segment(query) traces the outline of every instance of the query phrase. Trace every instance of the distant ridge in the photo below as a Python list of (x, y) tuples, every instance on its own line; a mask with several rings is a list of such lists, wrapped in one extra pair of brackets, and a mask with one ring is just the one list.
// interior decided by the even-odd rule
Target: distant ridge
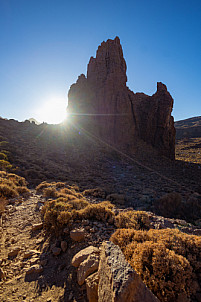
[(176, 139), (190, 138), (201, 137), (201, 116), (199, 116), (197, 117), (189, 118), (187, 119), (175, 122), (176, 134)]

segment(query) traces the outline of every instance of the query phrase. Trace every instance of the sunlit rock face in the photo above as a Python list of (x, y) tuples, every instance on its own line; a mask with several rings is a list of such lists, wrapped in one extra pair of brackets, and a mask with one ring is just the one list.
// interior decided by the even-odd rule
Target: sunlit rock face
[(117, 37), (113, 40), (108, 40), (99, 46), (96, 54), (96, 58), (91, 57), (88, 65), (87, 78), (83, 74), (79, 76), (77, 82), (71, 86), (68, 95), (68, 112), (73, 116), (75, 124), (96, 136), (107, 143), (130, 153), (134, 152), (136, 144), (139, 140), (142, 140), (159, 151), (159, 153), (173, 159), (175, 155), (175, 134), (174, 121), (171, 115), (173, 104), (173, 100), (165, 85), (161, 83), (157, 83), (157, 90), (155, 94), (151, 96), (146, 95), (142, 93), (133, 93), (126, 85), (127, 80), (126, 71), (126, 63), (123, 56), (123, 53), (119, 38)]

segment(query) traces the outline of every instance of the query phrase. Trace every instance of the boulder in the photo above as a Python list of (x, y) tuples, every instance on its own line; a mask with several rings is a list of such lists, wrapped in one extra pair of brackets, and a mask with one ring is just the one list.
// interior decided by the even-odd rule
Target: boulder
[(82, 262), (81, 263), (78, 268), (77, 275), (78, 284), (80, 285), (84, 284), (86, 278), (91, 274), (98, 270), (99, 262), (99, 255), (95, 254), (90, 254), (87, 259), (86, 259)]
[(99, 302), (103, 302), (107, 301), (114, 302), (159, 302), (159, 301), (146, 286), (142, 281), (138, 275), (128, 263), (119, 247), (113, 244), (112, 242), (107, 241), (102, 244), (101, 248), (99, 270), (98, 300)]
[(91, 246), (88, 247), (80, 251), (74, 256), (72, 260), (72, 264), (74, 267), (78, 267), (82, 261), (83, 262), (86, 258), (87, 259), (89, 255), (94, 254), (95, 254), (99, 255), (100, 251), (97, 247)]

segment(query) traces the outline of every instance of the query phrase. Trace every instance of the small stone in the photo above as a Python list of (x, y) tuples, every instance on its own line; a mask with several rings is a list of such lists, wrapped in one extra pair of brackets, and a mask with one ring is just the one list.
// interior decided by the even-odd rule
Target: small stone
[(58, 256), (61, 252), (61, 248), (55, 247), (53, 247), (52, 250), (53, 255)]
[(42, 229), (43, 227), (43, 223), (42, 222), (37, 224), (32, 225), (32, 231), (36, 231)]
[(82, 261), (83, 262), (86, 258), (87, 259), (89, 255), (94, 254), (95, 254), (99, 255), (100, 251), (97, 247), (91, 246), (88, 247), (82, 250), (75, 255), (74, 256), (72, 260), (72, 264), (74, 267), (78, 267)]
[(26, 251), (24, 254), (23, 259), (26, 259), (31, 257), (36, 254), (37, 254), (41, 253), (36, 250), (28, 250), (30, 251)]
[(26, 271), (26, 275), (29, 275), (33, 273), (41, 273), (43, 271), (43, 267), (37, 264), (32, 266)]
[(8, 257), (12, 257), (17, 256), (18, 252), (19, 254), (20, 248), (19, 249), (18, 247), (14, 249), (8, 253)]
[(61, 241), (61, 250), (64, 252), (66, 252), (67, 248), (67, 242), (65, 241)]
[(85, 237), (85, 233), (84, 229), (77, 229), (70, 231), (70, 236), (73, 241), (83, 241)]

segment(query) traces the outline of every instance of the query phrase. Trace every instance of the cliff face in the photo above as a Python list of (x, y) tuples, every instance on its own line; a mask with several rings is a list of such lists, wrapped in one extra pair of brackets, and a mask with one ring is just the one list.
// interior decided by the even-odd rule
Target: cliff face
[(158, 149), (159, 153), (173, 159), (175, 147), (175, 136), (174, 121), (171, 115), (173, 104), (173, 100), (165, 85), (161, 83), (157, 83), (157, 90), (155, 94), (151, 96), (146, 95), (142, 93), (134, 93), (127, 88), (126, 84), (127, 80), (126, 71), (126, 63), (123, 57), (123, 53), (119, 38), (117, 36), (115, 39), (104, 42), (99, 46), (96, 54), (96, 58), (91, 57), (88, 65), (87, 78), (83, 74), (79, 76), (77, 82), (71, 86), (68, 95), (68, 112), (72, 115), (74, 115), (75, 123), (99, 137), (106, 142), (130, 153), (135, 150), (136, 141), (142, 140)]

